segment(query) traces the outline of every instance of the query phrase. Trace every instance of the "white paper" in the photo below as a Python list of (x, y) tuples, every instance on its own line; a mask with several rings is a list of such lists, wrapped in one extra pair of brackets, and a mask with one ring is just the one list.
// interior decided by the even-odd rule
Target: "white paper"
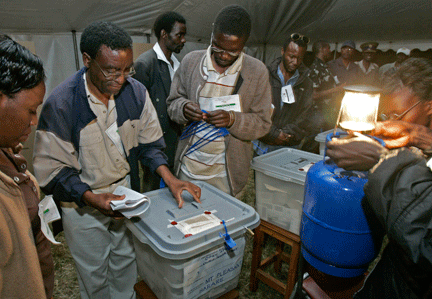
[(240, 96), (237, 94), (233, 94), (235, 95), (232, 95), (217, 97), (201, 99), (199, 101), (201, 110), (209, 111), (222, 110), (227, 111), (242, 112), (240, 100)]
[(124, 215), (125, 217), (129, 218), (143, 214), (150, 206), (150, 199), (146, 196), (133, 190), (123, 186), (118, 186), (113, 193), (115, 195), (127, 195), (123, 200), (114, 200), (110, 202), (111, 208), (118, 211)]
[(122, 156), (126, 157), (120, 135), (118, 133), (118, 129), (117, 124), (115, 121), (106, 131), (106, 133), (111, 140), (115, 145)]
[(340, 81), (339, 81), (337, 76), (334, 76), (335, 83), (338, 85), (339, 83), (340, 85)]
[(285, 103), (290, 104), (295, 103), (295, 98), (293, 90), (291, 85), (287, 85), (283, 87), (282, 86), (281, 92), (282, 102)]
[(43, 200), (39, 202), (38, 207), (38, 214), (40, 218), (41, 222), (41, 230), (48, 240), (54, 244), (61, 244), (61, 242), (57, 242), (55, 239), (50, 227), (49, 228), (49, 223), (50, 223), (61, 218), (60, 214), (54, 201), (52, 195), (47, 195)]
[(221, 220), (213, 214), (204, 214), (204, 213), (178, 222), (175, 226), (178, 229), (185, 235), (191, 234), (193, 235), (207, 230), (222, 224), (221, 223)]

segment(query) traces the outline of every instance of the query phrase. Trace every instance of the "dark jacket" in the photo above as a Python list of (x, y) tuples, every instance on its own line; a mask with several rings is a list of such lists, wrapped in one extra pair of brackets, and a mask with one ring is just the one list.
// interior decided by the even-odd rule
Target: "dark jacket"
[(384, 230), (388, 237), (389, 243), (382, 255), (381, 259), (375, 268), (367, 278), (363, 289), (359, 291), (355, 298), (432, 298), (432, 172), (426, 165), (425, 159), (416, 151), (401, 149), (390, 153), (376, 166), (370, 171), (368, 182), (365, 186), (365, 192), (367, 201), (379, 222), (379, 227), (371, 226), (372, 230)]
[(176, 146), (178, 137), (180, 135), (182, 126), (172, 121), (167, 114), (167, 109), (166, 100), (169, 94), (171, 85), (171, 80), (169, 70), (166, 62), (159, 60), (155, 51), (152, 49), (139, 56), (134, 65), (136, 73), (133, 77), (145, 85), (148, 91), (153, 104), (157, 112), (160, 124), (162, 128), (165, 142), (171, 146), (166, 146), (165, 153), (167, 154), (170, 167), (172, 167), (176, 150)]
[(274, 109), (272, 117), (272, 125), (269, 133), (261, 139), (264, 142), (268, 142), (277, 138), (281, 129), (284, 133), (293, 134), (292, 145), (299, 144), (302, 139), (309, 134), (312, 129), (310, 123), (310, 119), (312, 115), (313, 101), (312, 97), (313, 89), (313, 83), (308, 76), (309, 70), (306, 66), (302, 65), (298, 68), (299, 73), (299, 77), (293, 88), (295, 99), (295, 103), (289, 104), (284, 103), (281, 108), (281, 94), (282, 84), (278, 75), (277, 70), (282, 58), (280, 56), (267, 67), (270, 75), (270, 82), (272, 93), (272, 102), (274, 106)]

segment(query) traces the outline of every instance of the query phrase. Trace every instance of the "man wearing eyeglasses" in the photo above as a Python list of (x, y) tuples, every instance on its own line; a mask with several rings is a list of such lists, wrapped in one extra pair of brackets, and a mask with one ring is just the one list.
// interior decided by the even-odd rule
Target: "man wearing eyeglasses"
[(120, 213), (111, 209), (110, 201), (125, 199), (112, 193), (119, 186), (125, 186), (140, 192), (140, 182), (138, 172), (138, 161), (146, 165), (163, 178), (181, 207), (183, 203), (181, 192), (186, 189), (199, 202), (200, 188), (188, 182), (181, 181), (174, 177), (168, 169), (166, 157), (163, 151), (164, 143), (156, 112), (143, 85), (131, 77), (134, 73), (133, 65), (132, 38), (121, 28), (109, 22), (95, 22), (87, 27), (82, 34), (80, 46), (85, 67), (76, 73), (56, 88), (45, 102), (41, 113), (35, 140), (34, 161), (35, 173), (44, 192), (53, 195), (55, 201), (61, 205), (63, 225), (66, 239), (77, 268), (81, 298), (135, 298), (133, 287), (136, 282), (137, 274), (134, 251), (130, 234), (124, 224), (124, 219)]
[(363, 287), (354, 298), (432, 298), (432, 249), (431, 245), (432, 239), (432, 163), (430, 158), (432, 153), (432, 61), (420, 58), (412, 58), (405, 61), (386, 84), (385, 88), (384, 117), (387, 121), (378, 123), (372, 134), (382, 138), (386, 143), (386, 148), (366, 136), (357, 134), (354, 138), (334, 140), (327, 143), (327, 154), (338, 166), (348, 170), (369, 170), (368, 181), (364, 189), (366, 195), (364, 203), (365, 211), (370, 211), (378, 223), (371, 222), (371, 229), (378, 234), (387, 234), (389, 241), (378, 263), (366, 279)]
[[(170, 145), (164, 150), (168, 158), (169, 167), (172, 169), (173, 167), (177, 141), (181, 131), (181, 126), (170, 119), (167, 113), (166, 99), (168, 97), (173, 77), (180, 64), (180, 63), (172, 53), (179, 53), (183, 48), (186, 41), (185, 37), (186, 33), (186, 19), (176, 12), (170, 11), (158, 16), (153, 26), (153, 30), (158, 41), (152, 49), (139, 56), (134, 65), (136, 72), (134, 78), (144, 84), (149, 92), (150, 97), (157, 112), (159, 121), (161, 125), (165, 142)], [(145, 191), (151, 191), (159, 188), (160, 182), (160, 178), (152, 173), (148, 167), (143, 166), (143, 181), (147, 183), (144, 186)]]
[[(247, 182), (252, 152), (251, 141), (260, 137), (267, 133), (270, 127), (271, 93), (266, 68), (262, 62), (242, 52), (250, 33), (251, 25), (250, 14), (240, 5), (229, 5), (219, 12), (214, 22), (211, 43), (207, 50), (192, 52), (185, 56), (174, 78), (167, 103), (169, 116), (176, 122), (182, 125), (193, 122), (211, 124), (198, 132), (180, 137), (175, 162), (175, 172), (181, 179), (205, 181), (227, 193), (236, 196), (241, 192)], [(217, 135), (222, 127), (229, 134)]]
[(307, 136), (314, 130), (311, 120), (313, 113), (313, 101), (312, 97), (313, 89), (313, 83), (308, 76), (309, 70), (303, 63), (304, 56), (306, 52), (309, 38), (294, 32), (285, 42), (281, 50), (281, 56), (273, 61), (268, 67), (272, 92), (273, 108), (272, 125), (269, 133), (260, 139), (259, 147), (264, 151), (269, 152), (287, 146), (297, 146)]

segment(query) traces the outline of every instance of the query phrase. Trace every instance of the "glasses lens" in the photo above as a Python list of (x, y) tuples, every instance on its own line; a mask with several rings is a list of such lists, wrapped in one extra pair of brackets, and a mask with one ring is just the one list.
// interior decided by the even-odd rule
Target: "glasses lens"
[(303, 35), (303, 40), (307, 45), (310, 41), (310, 39), (308, 37), (304, 36)]
[(380, 120), (382, 121), (386, 121), (390, 119), (389, 118), (386, 114), (382, 113), (380, 116)]
[(294, 33), (291, 35), (291, 39), (295, 41), (296, 41), (300, 39), (300, 34), (296, 33)]

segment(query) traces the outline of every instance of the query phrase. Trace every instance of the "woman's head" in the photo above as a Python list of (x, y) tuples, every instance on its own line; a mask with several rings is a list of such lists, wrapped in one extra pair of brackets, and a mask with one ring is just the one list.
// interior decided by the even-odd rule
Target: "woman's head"
[(25, 48), (6, 36), (0, 34), (0, 147), (13, 147), (26, 140), (31, 132), (31, 126), (37, 125), (37, 108), (42, 103), (45, 92), (45, 86), (44, 82), (45, 76), (42, 61), (35, 55)]

